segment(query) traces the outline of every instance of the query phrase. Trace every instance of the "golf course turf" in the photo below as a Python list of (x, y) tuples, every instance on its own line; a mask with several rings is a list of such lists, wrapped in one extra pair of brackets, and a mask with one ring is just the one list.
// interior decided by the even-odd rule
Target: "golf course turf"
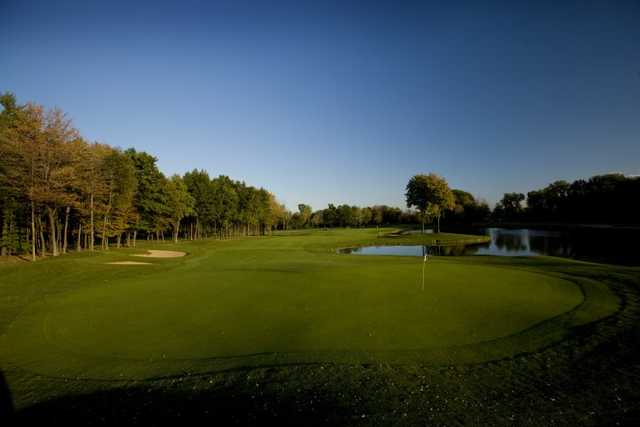
[[(0, 366), (7, 380), (18, 417), (52, 413), (60, 415), (67, 395), (83, 396), (118, 391), (137, 395), (140, 384), (154, 393), (176, 392), (181, 398), (201, 399), (202, 393), (238, 393), (245, 412), (246, 384), (255, 374), (266, 389), (276, 384), (287, 397), (294, 387), (305, 400), (312, 391), (317, 405), (348, 408), (342, 413), (326, 408), (323, 417), (338, 422), (354, 422), (350, 407), (370, 413), (367, 423), (389, 423), (394, 399), (415, 400), (417, 409), (409, 415), (396, 414), (398, 423), (423, 420), (447, 424), (442, 411), (433, 412), (421, 405), (448, 395), (445, 407), (462, 421), (482, 421), (483, 407), (468, 408), (453, 398), (454, 390), (470, 402), (478, 402), (488, 381), (492, 391), (528, 387), (534, 403), (543, 390), (522, 378), (545, 378), (550, 391), (561, 378), (571, 391), (575, 380), (564, 366), (573, 366), (575, 375), (582, 375), (575, 361), (637, 324), (638, 269), (608, 266), (554, 258), (431, 257), (425, 267), (425, 290), (421, 290), (422, 258), (338, 254), (336, 248), (380, 244), (414, 244), (438, 240), (441, 245), (474, 240), (478, 237), (455, 235), (392, 235), (389, 230), (340, 230), (295, 232), (225, 241), (209, 240), (172, 244), (144, 242), (138, 248), (66, 255), (33, 263), (13, 263), (0, 266)], [(143, 265), (112, 264), (142, 260), (134, 255), (157, 249), (185, 252), (187, 256), (171, 258), (145, 258)], [(413, 382), (445, 388), (439, 393), (400, 397), (404, 388)], [(248, 403), (257, 420), (284, 415), (287, 407), (265, 414)], [(361, 391), (366, 397), (334, 396), (342, 388)], [(183, 402), (182, 413), (205, 409), (207, 405), (199, 400), (196, 410)], [(84, 404), (79, 413), (96, 414), (95, 402)], [(144, 416), (143, 409), (124, 406), (123, 413)], [(485, 378), (473, 370), (483, 366), (495, 375)], [(576, 420), (575, 402), (564, 417)], [(509, 409), (492, 420), (507, 422)], [(602, 366), (614, 359), (599, 352)], [(598, 421), (596, 411), (584, 420)]]

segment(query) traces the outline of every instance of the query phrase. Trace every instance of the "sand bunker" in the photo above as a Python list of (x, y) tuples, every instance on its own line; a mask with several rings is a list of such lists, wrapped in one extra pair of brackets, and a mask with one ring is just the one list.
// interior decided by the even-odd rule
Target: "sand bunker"
[(137, 257), (158, 258), (174, 258), (186, 256), (185, 252), (174, 251), (156, 250), (148, 250), (146, 254), (138, 254), (132, 255)]
[(150, 263), (146, 262), (126, 261), (122, 261), (118, 262), (110, 262), (106, 264), (115, 265), (153, 265)]

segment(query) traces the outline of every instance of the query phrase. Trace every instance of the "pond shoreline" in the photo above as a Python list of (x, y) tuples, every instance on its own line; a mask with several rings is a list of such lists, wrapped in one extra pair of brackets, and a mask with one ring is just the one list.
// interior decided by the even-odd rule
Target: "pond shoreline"
[[(518, 229), (554, 230), (587, 230), (591, 229), (598, 230), (629, 230), (640, 231), (640, 225), (636, 224), (580, 224), (556, 222), (504, 222), (500, 223), (494, 222), (489, 222), (485, 223), (473, 223), (470, 228), (472, 229), (481, 228), (495, 228)], [(455, 225), (451, 230), (456, 230)], [(459, 229), (463, 229), (466, 227), (462, 227)]]
[(599, 263), (634, 266), (640, 265), (640, 254), (634, 244), (640, 236), (640, 231), (617, 228), (579, 228), (565, 229), (505, 227), (489, 227), (460, 230), (456, 233), (424, 234), (414, 230), (398, 230), (386, 235), (381, 239), (357, 246), (342, 246), (337, 252), (364, 255), (386, 255), (423, 256), (427, 251), (431, 254), (441, 256), (473, 256), (484, 255), (507, 256), (551, 256)]

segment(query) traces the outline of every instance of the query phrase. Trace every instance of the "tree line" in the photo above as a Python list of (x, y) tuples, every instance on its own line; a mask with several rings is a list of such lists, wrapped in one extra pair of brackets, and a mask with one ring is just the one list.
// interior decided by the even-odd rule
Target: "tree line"
[(47, 109), (34, 103), (18, 104), (13, 93), (0, 95), (0, 243), (0, 255), (29, 253), (32, 259), (48, 254), (55, 256), (73, 249), (84, 250), (107, 249), (111, 246), (135, 246), (138, 238), (163, 240), (170, 237), (175, 241), (180, 237), (191, 239), (214, 236), (222, 238), (251, 234), (265, 234), (278, 227), (286, 227), (286, 209), (266, 189), (253, 187), (225, 176), (210, 178), (206, 172), (195, 170), (184, 175), (165, 176), (157, 167), (157, 159), (150, 154), (132, 149), (123, 150), (99, 143), (86, 141), (60, 109)]
[[(250, 186), (225, 176), (210, 177), (206, 171), (196, 170), (167, 178), (157, 167), (157, 159), (150, 154), (132, 149), (123, 150), (104, 144), (86, 141), (60, 109), (46, 109), (34, 103), (18, 104), (13, 93), (0, 94), (0, 255), (30, 253), (33, 260), (46, 254), (57, 255), (73, 249), (77, 251), (136, 245), (138, 239), (196, 239), (212, 237), (223, 239), (239, 236), (268, 234), (277, 229), (283, 230), (313, 227), (363, 227), (372, 226), (430, 224), (439, 232), (441, 217), (452, 227), (497, 221), (537, 220), (542, 221), (637, 222), (640, 213), (636, 197), (639, 193), (640, 179), (611, 174), (573, 182), (557, 181), (542, 189), (529, 192), (526, 197), (520, 193), (507, 193), (492, 212), (487, 203), (460, 189), (451, 189), (445, 179), (433, 173), (411, 177), (406, 187), (406, 210), (384, 204), (365, 207), (329, 204), (327, 208), (314, 211), (308, 204), (299, 204), (297, 212), (291, 213), (267, 189)], [(623, 209), (614, 208), (619, 200), (632, 201)]]
[(570, 183), (566, 181), (556, 181), (541, 189), (531, 191), (526, 194), (520, 193), (506, 193), (493, 211), (492, 219), (497, 222), (549, 222), (581, 224), (640, 224), (640, 177), (632, 177), (615, 173), (594, 176), (586, 180), (580, 178)]
[(291, 216), (290, 223), (290, 228), (323, 227), (359, 227), (389, 225), (412, 225), (421, 224), (424, 232), (425, 224), (433, 223), (437, 233), (440, 229), (440, 219), (446, 216), (448, 224), (452, 226), (462, 225), (467, 226), (476, 223), (489, 221), (491, 210), (487, 202), (476, 198), (468, 192), (457, 189), (450, 189), (448, 184), (444, 178), (432, 173), (427, 175), (417, 175), (411, 178), (406, 188), (407, 210), (385, 205), (377, 205), (369, 207), (361, 207), (344, 204), (340, 205), (329, 204), (327, 208), (315, 211), (308, 205), (302, 203), (298, 207), (298, 211)]
[(415, 212), (385, 205), (378, 205), (367, 207), (361, 207), (353, 205), (343, 204), (341, 205), (329, 204), (327, 208), (313, 211), (310, 205), (303, 204), (298, 204), (298, 211), (292, 214), (290, 220), (289, 227), (294, 229), (307, 228), (357, 227), (409, 224), (413, 224), (417, 222), (417, 218)]

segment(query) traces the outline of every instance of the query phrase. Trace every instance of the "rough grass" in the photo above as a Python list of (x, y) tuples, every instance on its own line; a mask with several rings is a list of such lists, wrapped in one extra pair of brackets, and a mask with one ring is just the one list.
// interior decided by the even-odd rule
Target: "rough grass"
[[(550, 357), (549, 367), (563, 363), (611, 336), (631, 319), (638, 270), (546, 258), (500, 259), (489, 257), (439, 258), (428, 261), (425, 292), (421, 291), (420, 259), (396, 257), (357, 257), (335, 253), (337, 247), (377, 244), (419, 243), (428, 240), (450, 241), (474, 237), (450, 235), (378, 237), (375, 230), (336, 230), (292, 233), (265, 238), (152, 245), (133, 250), (75, 254), (28, 265), (0, 265), (0, 360), (21, 417), (66, 413), (68, 406), (76, 406), (75, 416), (101, 414), (100, 401), (129, 396), (109, 421), (139, 419), (158, 420), (179, 414), (231, 421), (252, 413), (256, 422), (275, 417), (280, 420), (385, 423), (423, 419), (445, 420), (433, 412), (433, 399), (448, 399), (441, 411), (463, 411), (455, 416), (464, 421), (474, 412), (460, 402), (451, 407), (456, 387), (469, 403), (481, 399), (481, 384), (526, 386), (531, 369), (544, 376), (539, 358)], [(104, 263), (131, 260), (131, 254), (154, 248), (187, 251), (185, 258), (149, 260), (153, 264), (140, 269)], [(418, 411), (405, 415), (388, 405), (410, 399)], [(605, 334), (592, 331), (624, 312), (626, 317)], [(473, 366), (502, 366), (486, 379)], [(220, 396), (224, 394), (227, 407), (237, 405), (238, 412), (220, 409)], [(407, 392), (420, 382), (422, 398)], [(155, 408), (159, 403), (174, 400), (178, 406)], [(451, 368), (460, 374), (452, 378), (441, 376)], [(256, 390), (247, 387), (257, 375)], [(445, 387), (435, 394), (429, 387)], [(513, 372), (513, 361), (518, 361), (518, 372)]]

